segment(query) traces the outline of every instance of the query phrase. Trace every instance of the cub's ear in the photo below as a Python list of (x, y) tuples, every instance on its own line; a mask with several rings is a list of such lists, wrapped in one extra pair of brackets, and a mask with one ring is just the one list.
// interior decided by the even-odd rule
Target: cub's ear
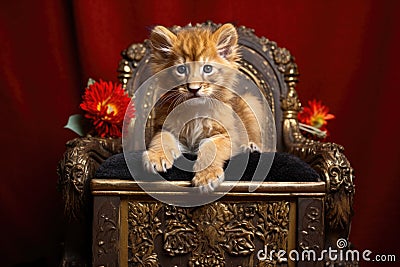
[(150, 37), (150, 41), (152, 46), (155, 51), (163, 54), (168, 55), (172, 52), (172, 47), (176, 39), (176, 35), (172, 32), (166, 28), (162, 26), (156, 26), (152, 31)]
[(213, 35), (214, 39), (216, 43), (218, 54), (222, 57), (228, 59), (228, 60), (234, 58), (236, 55), (238, 36), (237, 32), (235, 28), (232, 24), (228, 23), (223, 25), (214, 32)]

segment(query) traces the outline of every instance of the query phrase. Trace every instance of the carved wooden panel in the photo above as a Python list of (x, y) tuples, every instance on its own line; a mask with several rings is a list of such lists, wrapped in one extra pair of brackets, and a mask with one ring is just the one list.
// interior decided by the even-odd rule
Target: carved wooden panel
[(119, 197), (102, 197), (94, 197), (93, 232), (93, 242), (92, 246), (93, 254), (93, 266), (102, 266), (113, 267), (119, 266), (119, 209), (120, 201)]
[(209, 267), (216, 266), (287, 266), (287, 262), (279, 262), (277, 255), (273, 253), (271, 258), (260, 261), (257, 258), (257, 252), (266, 246), (271, 250), (287, 249), (289, 229), (289, 202), (283, 201), (254, 202), (250, 203), (216, 202), (198, 208), (184, 208), (167, 205), (158, 202), (128, 201), (128, 266), (203, 266)]
[(135, 202), (128, 202), (128, 225), (129, 229), (128, 234), (128, 263), (132, 266), (141, 266), (145, 267), (159, 266), (159, 260), (157, 255), (154, 251), (155, 243), (155, 239), (157, 235), (161, 234), (161, 221), (157, 216), (162, 204), (158, 202), (147, 203)]
[[(305, 260), (299, 262), (297, 266), (323, 266), (323, 261), (317, 259), (320, 258), (321, 252), (324, 248), (324, 212), (323, 207), (324, 207), (322, 199), (318, 198), (299, 198), (298, 201), (298, 252), (303, 253), (300, 258)], [(309, 255), (309, 260), (304, 258)], [(313, 252), (315, 252), (315, 259), (313, 258), (314, 256)]]

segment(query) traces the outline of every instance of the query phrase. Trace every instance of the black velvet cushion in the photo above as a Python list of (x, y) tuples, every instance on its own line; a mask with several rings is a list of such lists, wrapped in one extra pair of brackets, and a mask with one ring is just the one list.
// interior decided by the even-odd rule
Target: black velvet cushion
[[(257, 181), (263, 180), (266, 181), (280, 181), (291, 182), (302, 181), (306, 182), (319, 181), (319, 175), (306, 163), (297, 157), (286, 153), (259, 153), (256, 152), (248, 154), (244, 153), (234, 157), (224, 165), (228, 167), (225, 171), (225, 180), (238, 180), (237, 174), (242, 174), (240, 180), (245, 181), (251, 181), (253, 176), (257, 177)], [(132, 180), (133, 179), (127, 165), (123, 154), (117, 154), (104, 161), (97, 171), (95, 176), (96, 178), (115, 179)], [(159, 174), (169, 181), (191, 181), (195, 174), (191, 171), (196, 156), (186, 154), (175, 161), (174, 166), (165, 173)], [(135, 166), (135, 177), (143, 175), (147, 180), (151, 181), (156, 175), (149, 174), (143, 170), (141, 160), (142, 156), (142, 152), (128, 153), (128, 160), (131, 166)], [(254, 175), (259, 162), (261, 156), (267, 160), (261, 160), (265, 165), (273, 156), (273, 161), (269, 171), (266, 177), (262, 167), (258, 168), (258, 172)], [(183, 166), (185, 170), (176, 167), (175, 165), (181, 167)], [(259, 177), (260, 172), (265, 177)], [(244, 165), (246, 161), (248, 165)]]

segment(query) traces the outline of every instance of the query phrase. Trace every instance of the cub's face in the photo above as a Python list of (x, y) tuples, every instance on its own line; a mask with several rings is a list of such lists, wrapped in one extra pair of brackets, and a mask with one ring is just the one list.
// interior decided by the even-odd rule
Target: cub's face
[(174, 78), (176, 84), (181, 84), (175, 90), (187, 98), (206, 97), (222, 99), (232, 92), (227, 88), (235, 78), (235, 75), (229, 67), (210, 61), (212, 62), (187, 62), (183, 64), (176, 65), (170, 68), (169, 72)]
[(151, 65), (154, 73), (162, 71), (166, 71), (175, 84), (180, 84), (172, 90), (174, 95), (180, 98), (185, 99), (206, 97), (218, 99), (224, 101), (230, 98), (232, 94), (228, 88), (232, 88), (236, 78), (235, 73), (237, 66), (238, 55), (237, 50), (237, 32), (233, 25), (229, 24), (225, 24), (213, 32), (209, 29), (203, 29), (191, 27), (183, 29), (176, 34), (164, 27), (160, 26), (155, 27), (151, 34), (150, 40), (152, 46)]

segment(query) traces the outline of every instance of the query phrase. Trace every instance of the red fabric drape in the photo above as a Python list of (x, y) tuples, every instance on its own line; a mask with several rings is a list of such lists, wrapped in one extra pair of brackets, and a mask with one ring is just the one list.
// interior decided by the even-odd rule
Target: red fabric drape
[(147, 37), (151, 27), (158, 24), (168, 25), (194, 23), (211, 19), (216, 22), (231, 22), (253, 28), (259, 36), (264, 36), (289, 49), (296, 58), (301, 75), (301, 82), (297, 89), (302, 101), (316, 97), (328, 105), (337, 118), (328, 125), (331, 132), (331, 140), (345, 146), (347, 155), (356, 171), (356, 183), (355, 216), (353, 221), (351, 239), (359, 249), (370, 249), (375, 253), (398, 254), (400, 182), (400, 146), (396, 139), (399, 130), (398, 117), (399, 90), (397, 78), (400, 18), (396, 13), (400, 7), (398, 1), (346, 1), (255, 1), (251, 0), (230, 2), (217, 0), (191, 1), (182, 0), (164, 1), (147, 0), (95, 1), (55, 1), (51, 0), (23, 1), (3, 1), (0, 5), (0, 74), (2, 162), (0, 194), (2, 266), (43, 258), (51, 266), (55, 265), (61, 246), (64, 222), (61, 197), (56, 191), (56, 165), (64, 150), (64, 143), (76, 136), (63, 128), (69, 115), (77, 112), (81, 94), (88, 78), (116, 80), (116, 68), (120, 57), (119, 52), (133, 42), (140, 42)]

